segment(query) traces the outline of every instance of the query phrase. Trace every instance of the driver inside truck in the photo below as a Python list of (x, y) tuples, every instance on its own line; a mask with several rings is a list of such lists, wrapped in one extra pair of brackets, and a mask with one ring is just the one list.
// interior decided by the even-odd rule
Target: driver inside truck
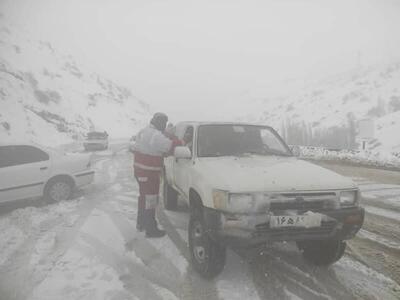
[(193, 151), (193, 127), (188, 127), (184, 135), (183, 140), (185, 144), (190, 150), (192, 153)]

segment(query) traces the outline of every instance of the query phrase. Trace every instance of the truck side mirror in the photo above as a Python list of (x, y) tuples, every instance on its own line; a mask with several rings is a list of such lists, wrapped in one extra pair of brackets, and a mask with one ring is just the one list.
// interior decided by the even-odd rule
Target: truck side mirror
[(190, 159), (192, 156), (192, 154), (189, 148), (185, 146), (179, 146), (175, 148), (174, 153), (174, 157), (177, 159)]

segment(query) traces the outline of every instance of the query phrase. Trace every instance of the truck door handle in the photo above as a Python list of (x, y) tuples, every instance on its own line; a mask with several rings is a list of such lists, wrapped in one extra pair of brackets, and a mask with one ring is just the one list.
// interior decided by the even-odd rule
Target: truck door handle
[(49, 168), (45, 167), (41, 167), (40, 170), (47, 170)]

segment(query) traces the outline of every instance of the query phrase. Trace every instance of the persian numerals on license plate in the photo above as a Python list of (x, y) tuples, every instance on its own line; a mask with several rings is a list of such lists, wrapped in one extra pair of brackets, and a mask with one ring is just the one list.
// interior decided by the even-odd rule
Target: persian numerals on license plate
[(283, 227), (303, 227), (307, 228), (312, 227), (317, 227), (321, 226), (321, 216), (319, 215), (301, 215), (299, 216), (271, 216), (270, 219), (270, 227), (272, 228)]

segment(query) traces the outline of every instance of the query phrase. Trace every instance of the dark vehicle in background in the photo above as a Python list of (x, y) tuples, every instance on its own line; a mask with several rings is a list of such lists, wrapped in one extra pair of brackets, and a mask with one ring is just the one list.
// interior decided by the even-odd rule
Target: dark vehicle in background
[(100, 150), (104, 150), (108, 149), (108, 134), (105, 130), (104, 132), (92, 131), (87, 134), (87, 137), (83, 143), (84, 149), (87, 151)]

